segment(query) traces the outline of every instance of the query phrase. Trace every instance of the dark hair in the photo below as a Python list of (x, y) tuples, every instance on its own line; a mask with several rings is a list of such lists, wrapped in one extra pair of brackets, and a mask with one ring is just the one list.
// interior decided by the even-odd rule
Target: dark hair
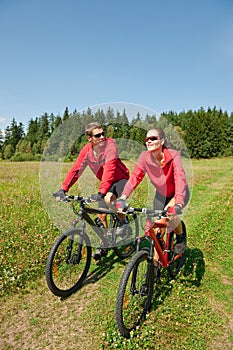
[(85, 131), (86, 135), (88, 136), (92, 136), (92, 132), (94, 129), (98, 129), (102, 128), (101, 124), (97, 122), (93, 122), (91, 123), (90, 123), (86, 126)]
[(159, 138), (164, 140), (164, 142), (163, 146), (167, 148), (170, 148), (171, 145), (169, 143), (166, 138), (165, 131), (164, 133), (163, 129), (157, 127), (153, 128), (152, 128), (147, 131), (151, 131), (155, 130), (158, 134)]

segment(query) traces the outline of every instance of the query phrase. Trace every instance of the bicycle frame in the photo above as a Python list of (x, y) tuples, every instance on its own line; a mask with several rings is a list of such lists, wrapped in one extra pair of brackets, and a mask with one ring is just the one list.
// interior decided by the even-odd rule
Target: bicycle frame
[(72, 222), (74, 229), (78, 223), (82, 221), (82, 232), (84, 232), (86, 227), (86, 223), (88, 223), (92, 228), (103, 243), (103, 246), (108, 247), (109, 243), (107, 238), (106, 238), (104, 230), (100, 227), (96, 225), (96, 224), (89, 214), (108, 214), (112, 215), (114, 220), (116, 213), (111, 210), (108, 209), (94, 208), (86, 206), (86, 204), (88, 204), (85, 199), (81, 199), (83, 200), (80, 200), (80, 207), (78, 212), (75, 211), (74, 206), (73, 209), (74, 213), (78, 214), (78, 218)]
[[(169, 258), (169, 253), (170, 251), (168, 250), (169, 246), (169, 240), (171, 232), (169, 228), (169, 221), (167, 220), (167, 221), (162, 223), (156, 222), (154, 222), (152, 227), (147, 231), (145, 232), (145, 236), (149, 236), (153, 242), (152, 246), (155, 247), (156, 251), (157, 251), (161, 266), (168, 267), (170, 263)], [(161, 229), (165, 229), (166, 231), (163, 236), (159, 238), (156, 231), (157, 228)], [(166, 241), (164, 241), (164, 235), (166, 235)]]
[[(138, 237), (137, 250), (139, 250), (140, 243), (145, 239), (150, 241), (150, 259), (153, 259), (154, 251), (154, 247), (158, 254), (160, 264), (164, 267), (168, 267), (172, 261), (168, 259), (170, 255), (169, 244), (171, 235), (175, 233), (170, 227), (169, 223), (170, 219), (167, 216), (160, 218), (164, 220), (157, 220), (153, 223), (149, 217), (147, 217), (146, 226), (144, 230), (144, 237)], [(162, 229), (165, 231), (160, 238), (158, 235), (158, 229)], [(177, 254), (174, 260), (180, 258), (181, 254)], [(165, 238), (166, 235), (166, 240)]]
[[(72, 224), (71, 228), (61, 234), (55, 241), (49, 252), (46, 264), (46, 280), (49, 288), (55, 296), (66, 297), (77, 291), (81, 286), (88, 273), (90, 267), (92, 254), (92, 243), (89, 236), (89, 232), (85, 232), (87, 224), (91, 226), (100, 242), (99, 243), (103, 252), (103, 257), (107, 257), (108, 249), (113, 249), (115, 253), (120, 259), (124, 259), (132, 254), (135, 249), (135, 238), (139, 233), (137, 217), (136, 214), (132, 216), (133, 220), (128, 220), (125, 230), (121, 233), (116, 233), (117, 229), (121, 227), (118, 215), (114, 210), (106, 208), (96, 208), (88, 205), (94, 202), (91, 197), (71, 196), (67, 196), (65, 201), (71, 202), (73, 211), (77, 215)], [(104, 214), (109, 215), (108, 225), (108, 229), (102, 226), (102, 223), (96, 222), (96, 214)], [(131, 228), (130, 224), (134, 225), (135, 231)], [(74, 205), (77, 201), (78, 206)]]

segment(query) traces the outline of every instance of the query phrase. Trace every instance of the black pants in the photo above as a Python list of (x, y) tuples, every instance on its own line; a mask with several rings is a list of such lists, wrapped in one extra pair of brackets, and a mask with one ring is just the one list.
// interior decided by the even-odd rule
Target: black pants
[[(170, 197), (165, 197), (161, 195), (157, 190), (154, 199), (154, 209), (159, 210), (163, 210), (164, 208), (174, 196), (174, 195)], [(190, 196), (190, 192), (188, 186), (186, 189), (186, 193), (184, 201), (184, 206), (188, 203)]]
[[(109, 192), (113, 193), (116, 197), (117, 198), (119, 198), (121, 195), (123, 191), (125, 185), (128, 180), (126, 179), (122, 179), (118, 181), (112, 184), (112, 185), (108, 191)], [(104, 208), (108, 208), (107, 204), (103, 201), (102, 201), (100, 202), (99, 203), (99, 207)]]

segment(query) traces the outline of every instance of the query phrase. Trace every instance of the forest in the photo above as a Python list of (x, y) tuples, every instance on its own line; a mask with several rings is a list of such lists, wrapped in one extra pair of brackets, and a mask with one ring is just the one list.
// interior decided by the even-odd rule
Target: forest
[(108, 137), (125, 140), (121, 145), (120, 153), (122, 158), (128, 154), (135, 156), (139, 153), (140, 147), (136, 145), (141, 145), (145, 144), (145, 137), (147, 130), (153, 127), (159, 127), (163, 128), (172, 147), (178, 150), (183, 154), (195, 159), (231, 156), (233, 155), (233, 111), (230, 115), (215, 107), (206, 110), (202, 107), (195, 111), (190, 110), (178, 113), (171, 111), (162, 113), (159, 117), (147, 114), (143, 117), (138, 113), (130, 121), (124, 109), (123, 112), (115, 111), (110, 107), (105, 111), (101, 108), (95, 113), (89, 108), (81, 113), (76, 111), (70, 112), (67, 106), (64, 111), (63, 116), (45, 113), (39, 117), (29, 119), (26, 128), (21, 122), (17, 123), (14, 117), (5, 130), (0, 130), (0, 159), (11, 161), (40, 161), (45, 155), (47, 159), (56, 161), (62, 159), (66, 161), (73, 161), (76, 157), (83, 145), (87, 142), (84, 131), (87, 124), (93, 121), (97, 121), (101, 123)]

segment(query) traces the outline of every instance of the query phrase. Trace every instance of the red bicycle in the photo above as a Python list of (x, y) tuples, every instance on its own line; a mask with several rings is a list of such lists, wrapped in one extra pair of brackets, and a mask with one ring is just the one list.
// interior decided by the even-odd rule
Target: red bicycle
[[(144, 319), (150, 308), (155, 285), (159, 281), (160, 270), (162, 267), (167, 268), (171, 279), (174, 279), (184, 264), (187, 253), (179, 254), (175, 254), (174, 249), (176, 241), (176, 236), (171, 226), (171, 215), (165, 210), (150, 210), (146, 208), (128, 208), (126, 212), (140, 212), (146, 214), (146, 223), (144, 229), (144, 236), (136, 238), (137, 251), (127, 265), (123, 273), (119, 286), (117, 295), (115, 317), (116, 315), (116, 323), (120, 334), (124, 337), (129, 338), (130, 332), (136, 328)], [(184, 222), (182, 220), (183, 232), (186, 239), (186, 230)]]

